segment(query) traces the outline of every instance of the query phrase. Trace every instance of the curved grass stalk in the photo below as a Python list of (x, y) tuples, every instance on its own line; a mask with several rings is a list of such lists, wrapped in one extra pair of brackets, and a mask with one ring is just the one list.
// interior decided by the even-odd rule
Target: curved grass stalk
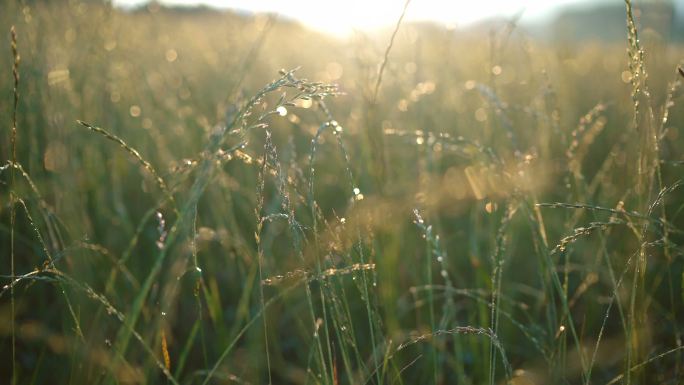
[(154, 177), (155, 181), (167, 198), (172, 204), (175, 210), (177, 210), (175, 200), (165, 181), (158, 173), (148, 160), (142, 157), (139, 151), (127, 144), (124, 140), (102, 128), (92, 125), (78, 119), (78, 123), (92, 131), (102, 135), (106, 138), (118, 144), (127, 152), (131, 155)]

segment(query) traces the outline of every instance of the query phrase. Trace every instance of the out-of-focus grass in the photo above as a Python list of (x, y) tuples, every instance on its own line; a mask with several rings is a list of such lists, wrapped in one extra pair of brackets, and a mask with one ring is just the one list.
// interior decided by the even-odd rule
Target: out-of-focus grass
[[(682, 377), (683, 279), (681, 197), (681, 77), (675, 70), (684, 50), (648, 30), (637, 44), (638, 22), (625, 24), (625, 42), (539, 42), (510, 24), (493, 25), (491, 34), (419, 24), (402, 24), (389, 53), (377, 95), (375, 89), (390, 33), (357, 34), (342, 42), (267, 15), (250, 17), (204, 10), (182, 11), (153, 7), (129, 14), (95, 2), (8, 2), (0, 16), (6, 37), (0, 40), (3, 135), (0, 244), (4, 288), (0, 298), (0, 377), (11, 383), (321, 383), (325, 384), (404, 383), (677, 383)], [(9, 26), (16, 25), (20, 67), (16, 163), (11, 154), (13, 64)]]

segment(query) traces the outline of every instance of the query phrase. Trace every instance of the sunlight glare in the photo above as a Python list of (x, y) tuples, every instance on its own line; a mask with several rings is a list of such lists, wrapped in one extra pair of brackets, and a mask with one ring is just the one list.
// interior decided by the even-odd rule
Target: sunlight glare
[[(347, 36), (355, 31), (366, 31), (390, 26), (396, 23), (405, 2), (404, 0), (348, 0), (344, 1), (332, 0), (307, 1), (303, 0), (251, 0), (162, 0), (163, 5), (190, 5), (203, 4), (219, 8), (235, 9), (253, 12), (273, 12), (288, 18), (295, 19), (312, 28), (342, 37)], [(525, 18), (542, 17), (558, 6), (574, 3), (588, 2), (591, 0), (492, 0), (470, 1), (417, 0), (410, 3), (405, 20), (414, 21), (431, 21), (451, 27), (467, 25), (489, 17), (510, 17), (522, 11)], [(144, 3), (143, 0), (114, 0), (115, 5), (130, 6)]]

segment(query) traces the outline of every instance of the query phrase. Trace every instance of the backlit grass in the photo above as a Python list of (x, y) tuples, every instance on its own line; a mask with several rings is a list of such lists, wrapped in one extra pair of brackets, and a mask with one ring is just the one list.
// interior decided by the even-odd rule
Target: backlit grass
[(457, 30), (399, 20), (395, 30), (356, 33), (348, 40), (333, 39), (271, 15), (243, 16), (206, 10), (172, 10), (153, 5), (131, 13), (95, 1), (10, 2), (1, 6), (0, 75), (2, 130), (0, 178), (0, 261), (4, 286), (0, 292), (0, 376), (7, 384), (221, 384), (225, 383), (274, 384), (677, 384), (684, 378), (682, 336), (684, 301), (682, 158), (681, 46), (641, 25), (636, 6), (625, 1), (624, 41), (544, 40), (533, 37), (512, 20), (481, 29)]

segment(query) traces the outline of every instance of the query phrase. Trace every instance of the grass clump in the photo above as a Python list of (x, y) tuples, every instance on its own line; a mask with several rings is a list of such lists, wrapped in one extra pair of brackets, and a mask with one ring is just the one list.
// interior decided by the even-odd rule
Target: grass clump
[[(641, 26), (633, 3), (625, 1), (626, 41), (543, 41), (517, 26), (517, 19), (492, 27), (486, 45), (477, 29), (463, 31), (401, 21), (411, 8), (408, 0), (395, 28), (377, 36), (359, 32), (343, 42), (271, 16), (244, 16), (209, 10), (180, 10), (151, 5), (129, 13), (98, 2), (69, 1), (64, 4), (9, 2), (0, 19), (14, 26), (0, 45), (8, 60), (0, 61), (8, 103), (0, 104), (9, 129), (3, 131), (0, 202), (3, 285), (0, 295), (0, 377), (13, 384), (56, 382), (72, 384), (216, 384), (220, 383), (411, 384), (677, 383), (682, 377), (684, 290), (682, 170), (681, 45)], [(88, 135), (84, 127), (108, 140)]]

